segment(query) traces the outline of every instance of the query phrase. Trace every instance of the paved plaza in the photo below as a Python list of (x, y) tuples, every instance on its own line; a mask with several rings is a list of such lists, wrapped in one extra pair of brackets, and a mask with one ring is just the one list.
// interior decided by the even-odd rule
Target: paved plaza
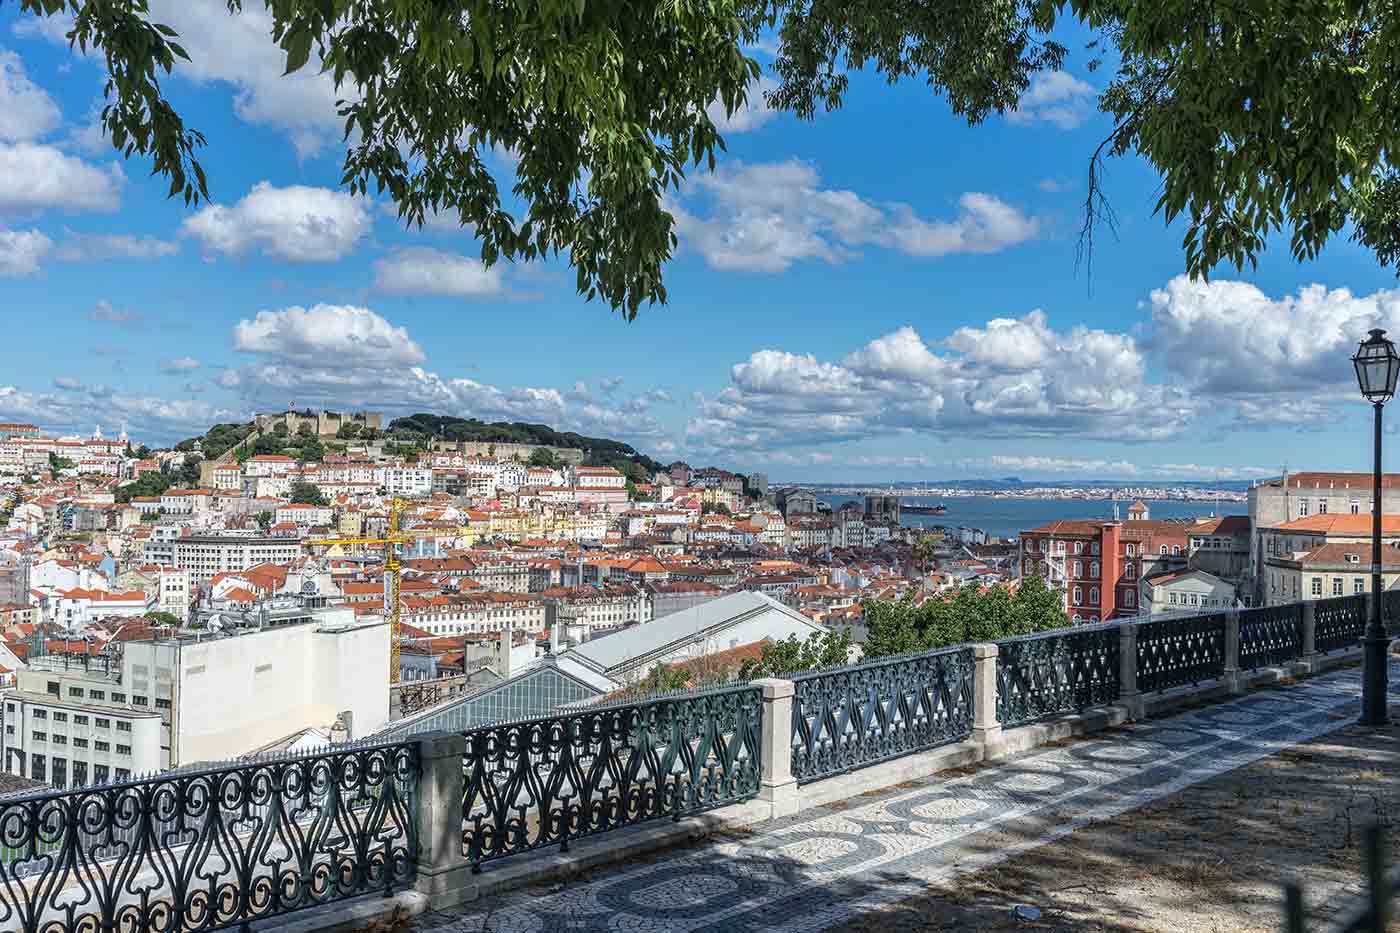
[[(991, 866), (1046, 843), (1350, 724), (1360, 697), (1360, 670), (1354, 667), (1277, 690), (1268, 690), (1044, 750), (960, 776), (938, 776), (760, 825), (749, 833), (659, 855), (640, 863), (603, 869), (558, 889), (527, 888), (418, 918), (414, 926), (423, 933), (552, 933), (556, 931), (701, 931), (712, 933), (821, 930), (853, 920), (873, 907), (902, 900), (936, 882)], [(1400, 678), (1400, 665), (1391, 663), (1392, 695)]]

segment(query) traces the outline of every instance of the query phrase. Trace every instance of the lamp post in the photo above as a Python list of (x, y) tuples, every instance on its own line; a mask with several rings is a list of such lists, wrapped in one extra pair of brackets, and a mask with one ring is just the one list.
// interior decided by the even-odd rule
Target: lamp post
[(1374, 407), (1374, 458), (1372, 524), (1372, 599), (1370, 617), (1363, 639), (1363, 693), (1360, 725), (1379, 726), (1387, 723), (1387, 652), (1389, 641), (1382, 620), (1382, 412), (1384, 403), (1394, 395), (1400, 370), (1400, 359), (1393, 342), (1386, 338), (1384, 329), (1372, 329), (1367, 339), (1361, 343), (1353, 360), (1361, 393)]

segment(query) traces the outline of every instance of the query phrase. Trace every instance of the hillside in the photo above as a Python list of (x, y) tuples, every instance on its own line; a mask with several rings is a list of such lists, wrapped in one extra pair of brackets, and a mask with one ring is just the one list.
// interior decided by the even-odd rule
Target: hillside
[(611, 439), (590, 437), (573, 432), (560, 432), (546, 425), (520, 422), (485, 422), (475, 419), (419, 413), (395, 419), (389, 425), (386, 432), (391, 438), (418, 443), (439, 439), (453, 441), (512, 443), (546, 446), (587, 451), (589, 455), (586, 462), (593, 465), (611, 465), (628, 474), (637, 474), (636, 470), (625, 469), (622, 464), (638, 467), (646, 472), (633, 478), (644, 479), (664, 466), (625, 443)]

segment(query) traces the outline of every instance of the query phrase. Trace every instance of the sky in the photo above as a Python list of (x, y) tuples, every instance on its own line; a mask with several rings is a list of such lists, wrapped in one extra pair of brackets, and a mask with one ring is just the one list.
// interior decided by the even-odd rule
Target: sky
[[(354, 197), (338, 186), (343, 149), (332, 81), (311, 67), (286, 78), (260, 3), (231, 19), (222, 0), (150, 0), (154, 18), (175, 28), (192, 58), (165, 81), (168, 95), (209, 142), (202, 154), (212, 202), (188, 208), (140, 160), (124, 161), (97, 128), (104, 76), (99, 62), (67, 49), (64, 22), (0, 7), (0, 316), (12, 341), (0, 367), (0, 417), (65, 431), (120, 430), (157, 445), (287, 405), (530, 421), (622, 440), (663, 461), (679, 458), (798, 481), (868, 482), (980, 477), (1241, 480), (1303, 469), (1369, 469), (1371, 411), (1359, 400), (1348, 356), (1373, 325), (1400, 329), (1400, 291), (1394, 274), (1343, 237), (1306, 265), (1293, 262), (1281, 237), (1247, 274), (1223, 267), (1206, 283), (1185, 278), (1181, 226), (1152, 213), (1160, 179), (1135, 156), (1110, 162), (1105, 188), (1120, 219), (1117, 236), (1100, 236), (1090, 272), (1075, 262), (1088, 156), (1111, 126), (1094, 105), (1106, 75), (1086, 69), (1085, 36), (1071, 32), (1065, 71), (1036, 76), (1020, 110), (970, 129), (919, 81), (891, 88), (879, 76), (855, 73), (843, 108), (804, 122), (764, 107), (765, 72), (738, 113), (712, 107), (728, 146), (714, 173), (692, 171), (673, 204), (681, 246), (665, 272), (669, 304), (643, 308), (634, 322), (576, 294), (567, 260), (483, 267), (477, 242), (453, 220), (406, 231), (385, 199)], [(492, 167), (506, 190), (514, 177), (508, 154), (493, 154)]]

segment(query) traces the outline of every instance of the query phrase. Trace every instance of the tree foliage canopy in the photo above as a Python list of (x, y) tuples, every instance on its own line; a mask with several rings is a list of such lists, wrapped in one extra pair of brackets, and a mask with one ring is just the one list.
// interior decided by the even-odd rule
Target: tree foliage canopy
[[(851, 72), (869, 68), (891, 81), (922, 80), (972, 125), (1018, 105), (1036, 72), (1063, 67), (1067, 49), (1050, 37), (1061, 20), (1074, 19), (1095, 33), (1098, 56), (1114, 70), (1099, 104), (1114, 124), (1088, 162), (1086, 242), (1100, 221), (1113, 222), (1097, 180), (1102, 157), (1137, 152), (1162, 174), (1159, 213), (1188, 221), (1183, 243), (1188, 271), (1203, 276), (1219, 263), (1252, 264), (1272, 232), (1285, 232), (1296, 258), (1311, 257), (1343, 229), (1389, 266), (1400, 260), (1400, 181), (1390, 148), (1397, 142), (1400, 18), (1391, 6), (1361, 2), (1296, 4), (1249, 0), (1226, 4), (1187, 0), (979, 0), (949, 5), (906, 0), (823, 3), (812, 0), (548, 0), (512, 4), (485, 0), (264, 0), (289, 74), (317, 60), (338, 84), (347, 145), (341, 182), (358, 195), (388, 193), (407, 225), (444, 213), (473, 228), (486, 263), (567, 254), (579, 291), (634, 317), (641, 304), (666, 300), (661, 269), (676, 247), (675, 218), (665, 205), (690, 166), (711, 166), (724, 141), (706, 108), (716, 100), (732, 113), (753, 93), (760, 65), (744, 51), (776, 35), (775, 73), (780, 83), (767, 102), (805, 118), (842, 104)], [(8, 0), (34, 16), (73, 15), (70, 42), (103, 58), (109, 79), (101, 122), (116, 150), (145, 159), (188, 204), (209, 198), (209, 182), (196, 156), (205, 139), (171, 104), (160, 81), (188, 56), (171, 27), (151, 21), (145, 0)], [(511, 152), (515, 176), (505, 194), (487, 157), (493, 148)], [(226, 0), (233, 13), (245, 0)]]
[(1014, 594), (1005, 587), (992, 585), (984, 590), (973, 584), (962, 587), (946, 598), (935, 597), (917, 605), (912, 598), (896, 602), (871, 600), (863, 606), (869, 634), (863, 649), (866, 657), (873, 658), (939, 648), (962, 643), (990, 641), (1068, 626), (1061, 595), (1038, 576), (1028, 576), (1020, 581)]

